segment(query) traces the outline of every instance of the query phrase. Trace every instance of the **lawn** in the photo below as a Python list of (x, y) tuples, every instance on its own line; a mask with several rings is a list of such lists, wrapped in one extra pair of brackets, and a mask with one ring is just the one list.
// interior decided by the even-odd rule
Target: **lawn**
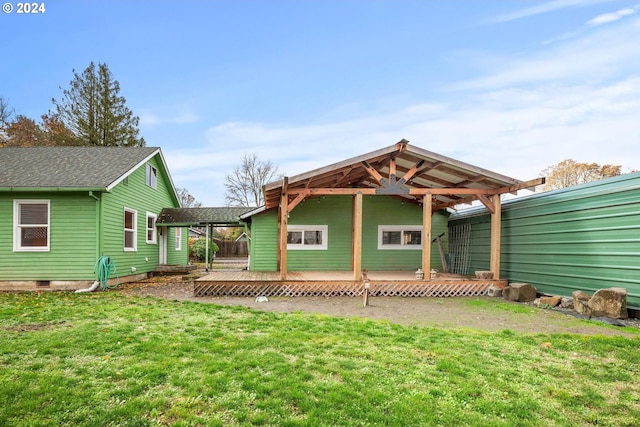
[(577, 335), (519, 334), (506, 330), (496, 333), (401, 326), (382, 321), (292, 313), (257, 312), (244, 308), (128, 296), (115, 292), (84, 294), (58, 293), (2, 293), (0, 301), (0, 426), (223, 426), (248, 425), (299, 426), (354, 426), (377, 425), (400, 426), (460, 425), (473, 426), (630, 426), (640, 425), (640, 334), (633, 338)]

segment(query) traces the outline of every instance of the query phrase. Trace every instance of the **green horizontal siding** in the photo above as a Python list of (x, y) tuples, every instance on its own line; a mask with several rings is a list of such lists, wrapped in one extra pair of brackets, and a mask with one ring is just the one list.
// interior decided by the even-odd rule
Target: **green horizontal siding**
[[(511, 281), (531, 283), (544, 293), (568, 296), (576, 289), (592, 293), (598, 289), (610, 287), (622, 287), (627, 289), (629, 306), (640, 307), (640, 174), (636, 173), (505, 202), (503, 206), (501, 254), (501, 275)], [(490, 243), (489, 213), (478, 211), (453, 215), (450, 225), (472, 223), (471, 254), (471, 271), (488, 268)]]
[[(149, 163), (156, 167), (158, 171), (157, 189), (152, 188), (146, 185), (146, 165), (142, 165), (130, 175), (126, 181), (120, 183), (109, 193), (104, 193), (102, 197), (103, 205), (103, 230), (102, 255), (110, 256), (114, 260), (119, 275), (139, 274), (153, 271), (159, 263), (159, 243), (151, 244), (146, 242), (146, 216), (148, 212), (158, 215), (164, 207), (177, 207), (170, 193), (171, 185), (166, 175), (162, 173), (157, 155)], [(137, 211), (137, 252), (124, 251), (124, 207)], [(175, 264), (188, 264), (188, 252), (185, 248), (181, 251), (175, 251), (175, 231), (169, 228), (169, 235), (167, 239), (167, 262)], [(183, 246), (187, 240), (187, 232), (183, 231)], [(135, 267), (135, 274), (131, 269)]]
[[(0, 281), (44, 280), (92, 280), (96, 277), (93, 272), (97, 251), (97, 226), (96, 215), (98, 202), (86, 192), (78, 193), (0, 193), (0, 260)], [(26, 200), (33, 199), (50, 201), (50, 250), (46, 252), (13, 252), (13, 204), (15, 199)]]
[(253, 216), (250, 227), (251, 242), (250, 249), (250, 269), (254, 271), (277, 271), (278, 232), (278, 224), (277, 209), (273, 209)]
[[(325, 196), (305, 200), (293, 209), (288, 220), (288, 225), (326, 225), (328, 229), (328, 250), (298, 250), (288, 249), (287, 254), (287, 269), (293, 271), (309, 271), (352, 270), (352, 260), (353, 196)], [(362, 267), (371, 270), (397, 270), (416, 269), (421, 266), (422, 250), (377, 250), (378, 225), (422, 225), (422, 207), (408, 203), (404, 203), (395, 198), (386, 196), (371, 196), (363, 198), (363, 232)], [(278, 227), (277, 208), (253, 216), (251, 224), (251, 250), (250, 269), (257, 271), (277, 271)], [(436, 236), (447, 231), (447, 214), (438, 213), (433, 216), (432, 236)], [(442, 269), (437, 244), (433, 243), (432, 248), (432, 268)], [(447, 240), (444, 235), (443, 244), (446, 252)]]

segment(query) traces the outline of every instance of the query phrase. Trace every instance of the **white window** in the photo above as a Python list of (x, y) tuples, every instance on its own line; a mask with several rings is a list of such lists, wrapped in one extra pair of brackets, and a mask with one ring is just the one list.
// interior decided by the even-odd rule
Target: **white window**
[(14, 251), (49, 251), (50, 239), (50, 200), (14, 200)]
[(146, 217), (146, 242), (149, 244), (156, 244), (157, 240), (156, 235), (157, 235), (156, 228), (156, 223), (157, 215), (153, 214), (154, 213), (147, 212)]
[(327, 250), (328, 232), (328, 225), (290, 225), (287, 229), (287, 249), (308, 250)]
[(147, 163), (146, 166), (146, 185), (147, 185), (153, 188), (157, 188), (157, 172), (156, 168), (151, 165)]
[(180, 228), (175, 228), (175, 249), (176, 251), (180, 251), (182, 247), (182, 229)]
[(135, 210), (124, 208), (124, 251), (137, 251), (137, 213)]
[(378, 249), (405, 249), (422, 250), (422, 226), (418, 225), (407, 225), (403, 226), (395, 225), (378, 225)]

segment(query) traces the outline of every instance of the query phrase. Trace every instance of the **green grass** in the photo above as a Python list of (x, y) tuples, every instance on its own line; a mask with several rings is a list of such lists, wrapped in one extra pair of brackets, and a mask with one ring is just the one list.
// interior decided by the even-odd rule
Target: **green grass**
[(243, 308), (125, 296), (115, 292), (87, 294), (49, 293), (0, 293), (0, 426), (223, 426), (248, 425), (299, 426), (416, 426), (445, 425), (500, 426), (631, 426), (640, 424), (640, 338), (571, 335), (519, 334), (506, 330), (495, 334), (401, 326), (386, 322), (315, 315), (256, 312)]

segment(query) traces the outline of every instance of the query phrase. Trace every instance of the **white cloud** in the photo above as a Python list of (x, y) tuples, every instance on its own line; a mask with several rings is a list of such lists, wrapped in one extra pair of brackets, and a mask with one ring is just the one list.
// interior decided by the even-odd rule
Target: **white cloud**
[(538, 4), (534, 6), (498, 16), (491, 21), (494, 23), (502, 23), (522, 19), (571, 7), (586, 6), (609, 1), (611, 0), (555, 0)]
[(152, 127), (168, 124), (189, 124), (198, 122), (200, 118), (197, 114), (188, 109), (185, 109), (177, 111), (173, 111), (167, 114), (158, 114), (145, 109), (139, 109), (143, 112), (139, 115), (140, 121), (140, 125)]
[(599, 15), (592, 19), (587, 22), (587, 25), (596, 26), (614, 22), (626, 16), (632, 15), (636, 13), (640, 7), (640, 6), (634, 6), (636, 7), (622, 9), (612, 13), (608, 13)]

